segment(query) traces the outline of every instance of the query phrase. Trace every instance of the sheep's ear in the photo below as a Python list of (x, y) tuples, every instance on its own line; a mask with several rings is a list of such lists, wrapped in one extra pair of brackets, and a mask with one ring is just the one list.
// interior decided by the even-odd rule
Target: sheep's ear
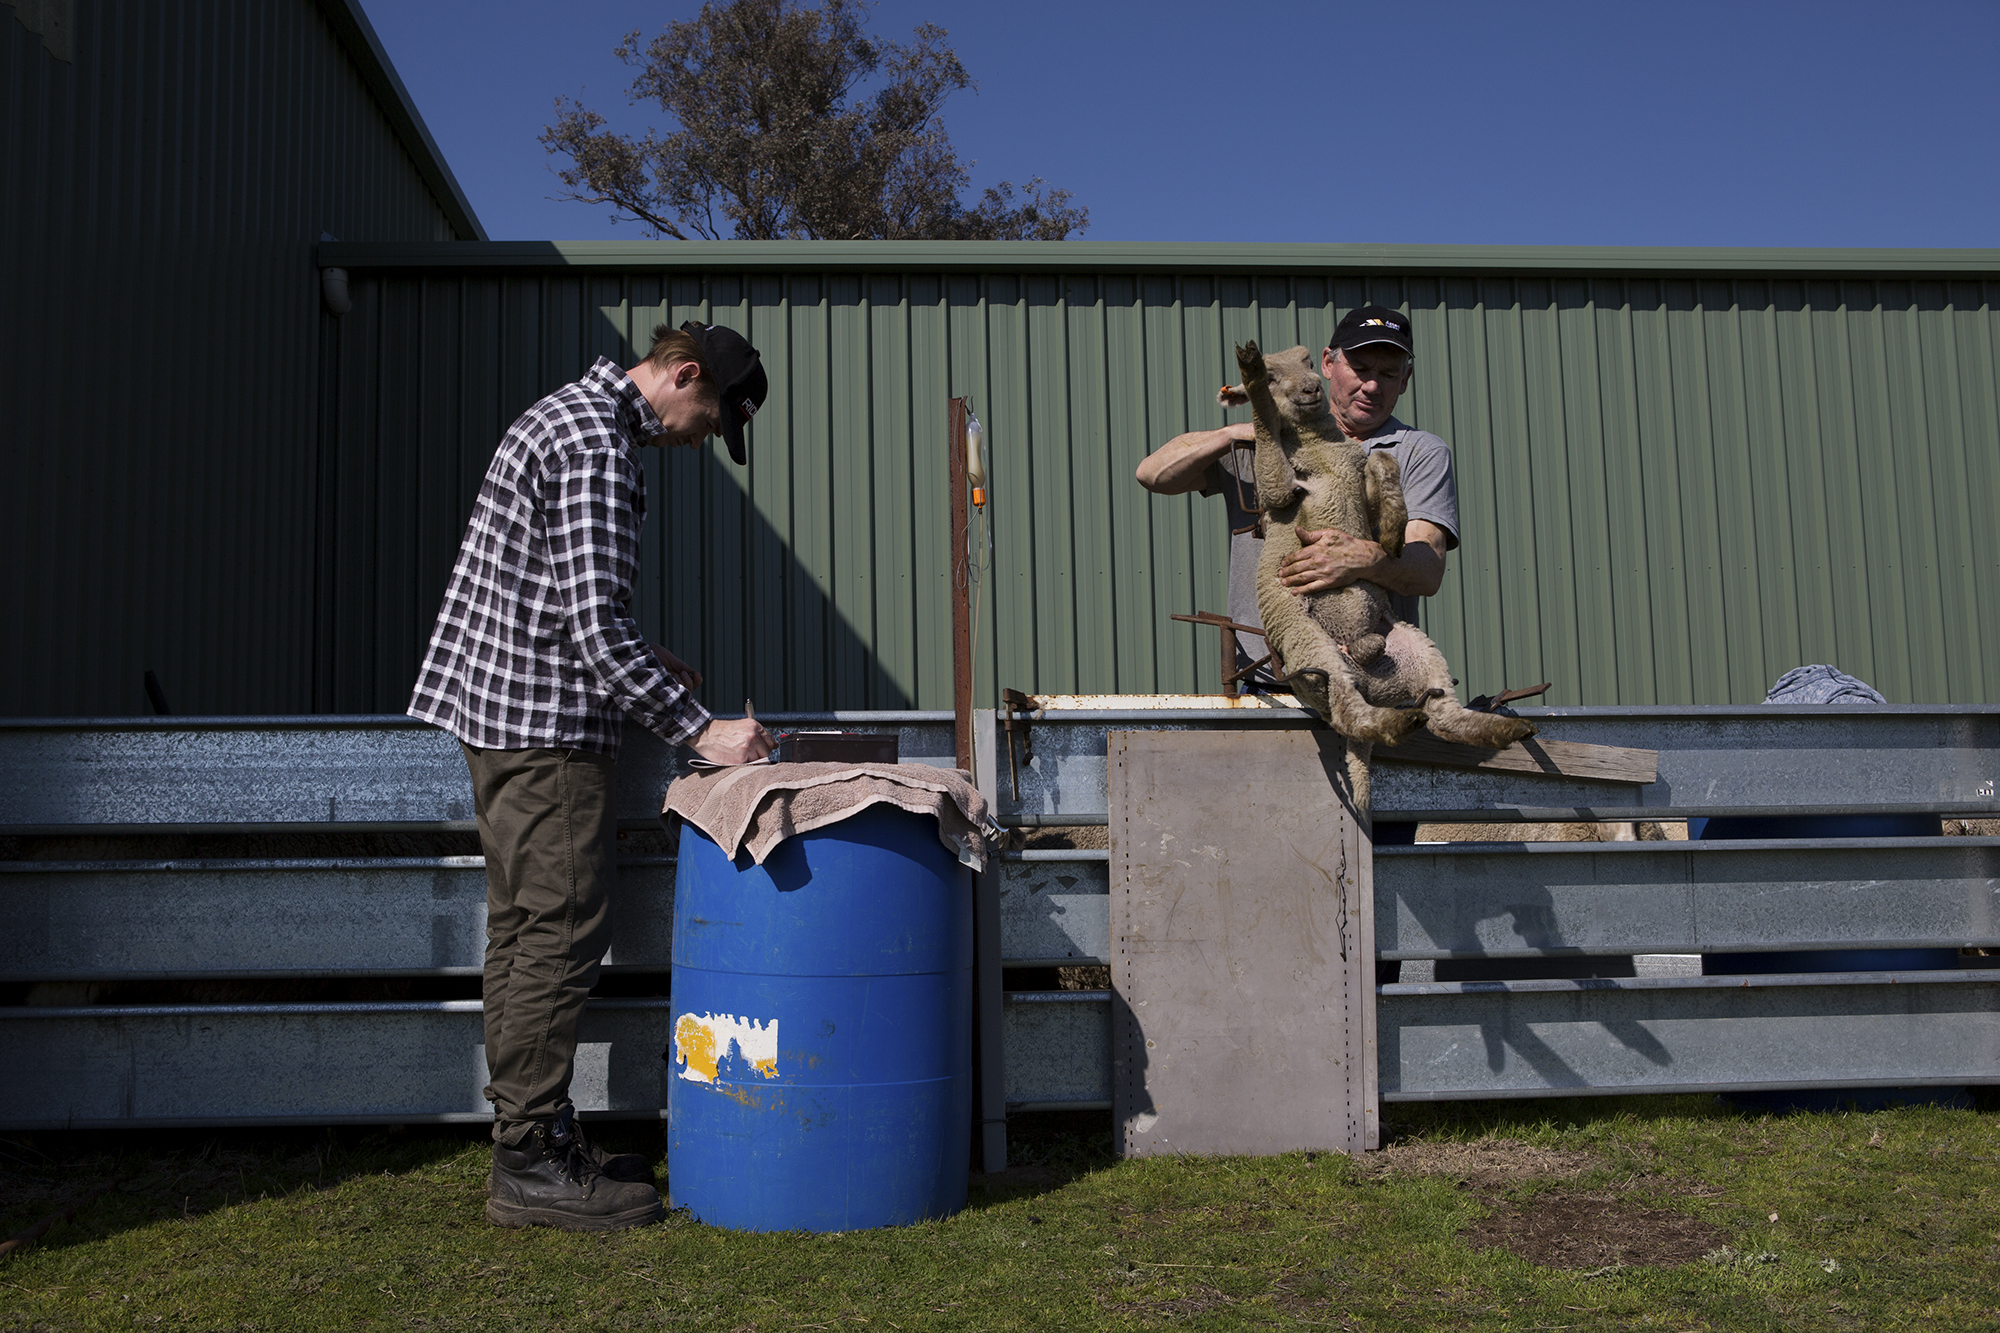
[(1220, 405), (1227, 407), (1242, 406), (1249, 401), (1248, 395), (1241, 386), (1225, 385), (1218, 389), (1217, 400)]

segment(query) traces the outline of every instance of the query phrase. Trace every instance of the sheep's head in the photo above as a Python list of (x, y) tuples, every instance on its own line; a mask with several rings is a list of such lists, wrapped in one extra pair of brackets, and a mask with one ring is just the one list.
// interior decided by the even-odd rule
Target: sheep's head
[[(1318, 373), (1311, 351), (1303, 345), (1265, 356), (1252, 343), (1238, 349), (1238, 356), (1248, 378), (1266, 378), (1280, 414), (1295, 424), (1320, 423), (1330, 415), (1325, 382)], [(1218, 403), (1225, 407), (1241, 406), (1250, 400), (1244, 387), (1225, 385), (1217, 392)]]
[(1268, 355), (1264, 359), (1272, 395), (1281, 414), (1295, 424), (1318, 423), (1329, 414), (1326, 385), (1319, 373), (1310, 350), (1302, 345)]

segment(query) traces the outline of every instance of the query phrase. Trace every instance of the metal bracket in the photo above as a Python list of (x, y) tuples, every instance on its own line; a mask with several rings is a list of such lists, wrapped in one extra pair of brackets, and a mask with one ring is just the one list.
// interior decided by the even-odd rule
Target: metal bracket
[(1541, 695), (1552, 687), (1552, 682), (1543, 682), (1542, 685), (1506, 691), (1496, 696), (1481, 695), (1471, 700), (1467, 705), (1468, 709), (1474, 711), (1496, 711), (1505, 704), (1522, 699)]
[(1170, 614), (1170, 620), (1218, 627), (1221, 631), (1221, 654), (1220, 658), (1221, 694), (1232, 698), (1239, 694), (1238, 683), (1275, 658), (1269, 653), (1244, 668), (1232, 670), (1236, 658), (1237, 634), (1247, 633), (1259, 638), (1264, 638), (1262, 629), (1237, 622), (1217, 613), (1200, 611), (1190, 614)]
[(1019, 785), (1019, 764), (1033, 762), (1032, 740), (1026, 717), (1019, 720), (1018, 727), (1021, 738), (1021, 748), (1018, 764), (1014, 747), (1017, 713), (1032, 714), (1040, 710), (1033, 697), (1011, 688), (1002, 690), (1003, 707), (998, 712), (1000, 724), (1004, 732), (1008, 755), (1012, 798), (1017, 804), (1020, 798)]

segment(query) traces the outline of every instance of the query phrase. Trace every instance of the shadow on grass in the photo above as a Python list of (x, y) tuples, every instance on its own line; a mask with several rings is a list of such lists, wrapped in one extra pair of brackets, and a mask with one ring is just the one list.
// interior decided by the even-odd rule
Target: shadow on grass
[(1112, 1167), (1117, 1161), (1111, 1111), (1090, 1111), (1018, 1113), (1008, 1118), (1008, 1169), (999, 1173), (972, 1173), (967, 1209), (977, 1210), (1018, 1199), (1035, 1197), (1058, 1190), (1083, 1176)]
[[(1473, 1140), (1553, 1126), (1573, 1128), (1635, 1116), (1671, 1115), (1689, 1118), (1739, 1119), (1741, 1113), (1709, 1095), (1669, 1097), (1648, 1096), (1393, 1104), (1383, 1107), (1384, 1143), (1431, 1138)], [(1109, 1110), (1015, 1114), (1008, 1121), (1008, 1169), (1002, 1173), (972, 1174), (968, 1208), (976, 1209), (1050, 1193), (1094, 1172), (1108, 1169), (1119, 1163), (1116, 1128)]]
[[(168, 1220), (193, 1219), (246, 1203), (324, 1193), (359, 1177), (424, 1173), (463, 1158), (462, 1176), (447, 1187), (464, 1190), (467, 1220), (475, 1219), (483, 1192), (485, 1124), (227, 1129), (93, 1130), (0, 1135), (0, 1238), (15, 1236), (115, 1180), (116, 1188), (80, 1206), (73, 1218), (53, 1225), (35, 1244), (54, 1250), (81, 1245)], [(1754, 1118), (1711, 1095), (1388, 1104), (1383, 1108), (1384, 1144), (1519, 1137), (1550, 1129), (1573, 1131), (1633, 1118), (1728, 1122)], [(971, 1176), (967, 1210), (976, 1213), (1015, 1201), (1048, 1195), (1118, 1165), (1115, 1128), (1109, 1111), (1017, 1113), (1009, 1122), (1009, 1170)], [(653, 1162), (665, 1190), (666, 1127), (662, 1122), (592, 1122), (591, 1135), (613, 1151), (641, 1153)], [(1980, 1088), (1977, 1113), (2000, 1111), (2000, 1094)]]
[(1481, 1138), (1549, 1126), (1575, 1128), (1632, 1117), (1674, 1116), (1695, 1119), (1730, 1119), (1740, 1114), (1710, 1094), (1389, 1103), (1382, 1107), (1382, 1137), (1385, 1144), (1412, 1138)]
[[(484, 1146), (490, 1132), (484, 1124), (459, 1125), (302, 1127), (298, 1128), (86, 1130), (0, 1135), (0, 1237), (14, 1237), (110, 1183), (114, 1187), (82, 1205), (71, 1219), (54, 1224), (35, 1244), (52, 1250), (85, 1244), (165, 1220), (198, 1218), (230, 1207), (327, 1191), (358, 1177), (424, 1171)], [(658, 1125), (605, 1126), (601, 1138), (620, 1149), (664, 1154)]]
[[(1384, 1144), (1414, 1137), (1474, 1138), (1548, 1126), (1576, 1128), (1633, 1117), (1650, 1118), (1668, 1116), (1694, 1120), (1741, 1121), (1785, 1112), (1753, 1106), (1739, 1106), (1715, 1094), (1685, 1094), (1386, 1104), (1382, 1109)], [(1971, 1091), (1971, 1111), (1989, 1114), (2000, 1110), (2000, 1087), (1973, 1087)], [(1858, 1108), (1844, 1107), (1826, 1111), (1797, 1110), (1789, 1114), (1847, 1114)], [(1922, 1105), (1920, 1098), (1908, 1104)]]
[[(0, 1238), (18, 1235), (81, 1199), (87, 1199), (72, 1218), (58, 1222), (34, 1243), (44, 1250), (86, 1245), (164, 1221), (192, 1219), (266, 1199), (302, 1199), (359, 1178), (424, 1172), (468, 1156), (467, 1216), (475, 1214), (483, 1189), (485, 1124), (225, 1129), (77, 1130), (0, 1136)], [(1010, 1121), (1010, 1169), (1000, 1173), (971, 1175), (967, 1209), (975, 1211), (1017, 1199), (1041, 1196), (1117, 1163), (1109, 1111), (1023, 1114)], [(590, 1124), (593, 1139), (615, 1152), (639, 1152), (654, 1162), (662, 1192), (666, 1189), (666, 1126), (660, 1122), (597, 1122)], [(113, 1181), (110, 1192), (86, 1198)]]

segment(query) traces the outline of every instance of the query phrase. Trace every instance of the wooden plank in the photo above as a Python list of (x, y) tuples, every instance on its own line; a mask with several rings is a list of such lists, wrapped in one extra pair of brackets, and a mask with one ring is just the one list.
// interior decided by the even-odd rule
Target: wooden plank
[(1646, 785), (1658, 780), (1658, 751), (1553, 740), (1538, 735), (1500, 750), (1448, 742), (1420, 730), (1393, 747), (1376, 746), (1373, 759), (1528, 772)]

